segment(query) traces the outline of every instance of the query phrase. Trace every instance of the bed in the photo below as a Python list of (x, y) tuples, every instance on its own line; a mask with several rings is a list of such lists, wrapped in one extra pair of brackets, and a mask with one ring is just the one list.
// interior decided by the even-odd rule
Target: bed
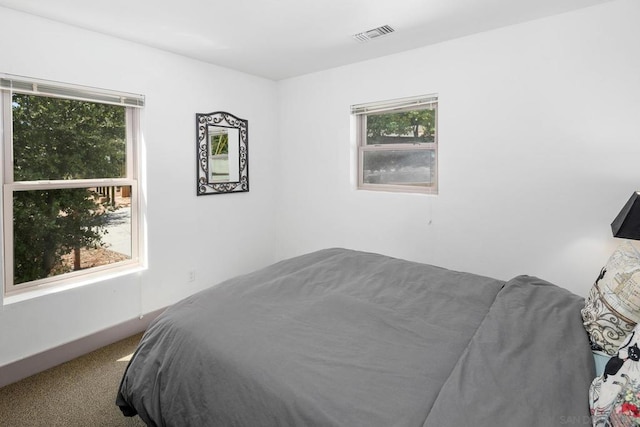
[(120, 385), (116, 402), (125, 416), (139, 415), (148, 426), (346, 426), (389, 427), (534, 426), (590, 425), (588, 390), (596, 372), (589, 342), (580, 314), (584, 299), (564, 289), (534, 277), (520, 276), (504, 281), (364, 252), (335, 248), (299, 256), (213, 286), (171, 306), (149, 326), (127, 368)]

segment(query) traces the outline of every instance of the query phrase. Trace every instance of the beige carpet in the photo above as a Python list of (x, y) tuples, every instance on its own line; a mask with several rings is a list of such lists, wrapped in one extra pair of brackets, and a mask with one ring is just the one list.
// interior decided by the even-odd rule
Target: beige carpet
[(137, 416), (133, 418), (124, 417), (115, 403), (118, 386), (129, 356), (135, 349), (142, 335), (136, 335), (23, 380), (0, 389), (0, 426), (7, 427), (52, 426), (68, 427), (107, 426), (111, 427), (124, 426), (145, 426), (144, 422)]

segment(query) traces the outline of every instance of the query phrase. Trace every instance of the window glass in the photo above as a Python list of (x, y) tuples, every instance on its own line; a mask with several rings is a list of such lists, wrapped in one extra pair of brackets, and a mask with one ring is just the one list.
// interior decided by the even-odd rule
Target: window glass
[(84, 283), (102, 278), (104, 273), (138, 268), (141, 264), (139, 214), (138, 174), (139, 168), (139, 110), (144, 104), (144, 96), (7, 75), (0, 79), (1, 114), (0, 123), (4, 139), (3, 209), (4, 269), (4, 294), (9, 296), (45, 286), (67, 285), (80, 280)]
[(395, 185), (399, 184), (425, 186), (430, 186), (434, 184), (435, 164), (435, 150), (385, 150), (383, 151), (371, 151), (363, 153), (363, 182), (367, 184), (388, 184)]
[(120, 178), (126, 176), (126, 135), (125, 108), (113, 105), (24, 94), (12, 94), (14, 181), (54, 180), (106, 178)]
[(367, 136), (366, 145), (389, 144), (412, 143), (435, 143), (435, 109), (427, 109), (373, 114), (367, 115)]
[(438, 163), (437, 96), (429, 95), (418, 97), (356, 105), (352, 106), (352, 112), (355, 116), (358, 147), (358, 189), (438, 194)]
[(130, 259), (132, 254), (131, 239), (131, 186), (115, 187), (82, 188), (17, 191), (13, 196), (14, 227), (13, 231), (14, 275), (14, 283), (19, 284)]

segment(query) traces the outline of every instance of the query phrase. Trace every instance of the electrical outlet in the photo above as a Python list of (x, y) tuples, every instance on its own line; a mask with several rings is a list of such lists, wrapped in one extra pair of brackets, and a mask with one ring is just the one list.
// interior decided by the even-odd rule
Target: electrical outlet
[(194, 270), (192, 270), (188, 272), (188, 282), (193, 282), (195, 281), (195, 277), (196, 275)]

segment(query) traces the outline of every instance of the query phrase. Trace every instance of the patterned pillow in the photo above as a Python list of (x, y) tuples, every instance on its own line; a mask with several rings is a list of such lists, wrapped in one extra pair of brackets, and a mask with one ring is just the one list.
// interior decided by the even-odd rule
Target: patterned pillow
[(594, 379), (589, 389), (589, 401), (593, 426), (611, 427), (624, 426), (636, 427), (640, 425), (640, 349), (638, 345), (640, 338), (640, 325), (638, 325), (628, 336), (616, 353), (608, 362), (602, 375)]
[(584, 325), (590, 337), (592, 348), (596, 350), (604, 351), (610, 355), (614, 355), (626, 337), (640, 321), (640, 254), (629, 242), (625, 242), (616, 249), (601, 272), (585, 301), (585, 306), (581, 311)]

